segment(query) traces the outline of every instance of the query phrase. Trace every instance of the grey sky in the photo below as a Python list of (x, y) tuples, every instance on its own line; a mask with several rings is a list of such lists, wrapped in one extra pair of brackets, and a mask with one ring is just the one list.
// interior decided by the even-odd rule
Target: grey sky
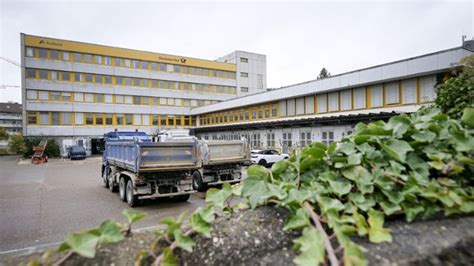
[[(332, 74), (340, 73), (461, 45), (461, 35), (474, 36), (473, 1), (459, 2), (365, 2), (265, 3), (217, 3), (112, 2), (77, 2), (69, 3), (49, 1), (20, 2), (0, 0), (0, 55), (20, 62), (19, 32), (37, 35), (194, 57), (212, 60), (236, 50), (267, 54), (267, 87), (279, 87), (309, 80), (315, 78), (324, 65)], [(0, 84), (20, 85), (20, 73), (19, 68), (0, 60)], [(20, 88), (0, 89), (0, 101), (21, 101)]]

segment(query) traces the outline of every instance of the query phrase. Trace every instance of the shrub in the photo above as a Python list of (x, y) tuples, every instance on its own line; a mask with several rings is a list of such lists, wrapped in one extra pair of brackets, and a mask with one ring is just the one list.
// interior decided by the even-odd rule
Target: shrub
[(0, 128), (0, 140), (7, 140), (9, 138), (9, 134), (6, 132), (5, 128), (1, 127)]
[(10, 153), (17, 154), (21, 154), (25, 152), (26, 151), (24, 138), (23, 135), (18, 134), (14, 134), (10, 136), (8, 146), (8, 152)]
[[(25, 146), (26, 148), (24, 154), (24, 158), (30, 158), (33, 154), (33, 147), (39, 145), (40, 141), (44, 138), (36, 137), (30, 137), (25, 139)], [(60, 148), (56, 141), (53, 139), (48, 139), (47, 148), (46, 146), (45, 154), (49, 157), (60, 157)]]

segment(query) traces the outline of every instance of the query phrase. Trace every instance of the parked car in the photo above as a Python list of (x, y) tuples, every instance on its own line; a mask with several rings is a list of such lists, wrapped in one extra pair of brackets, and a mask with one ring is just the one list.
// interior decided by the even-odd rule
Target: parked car
[(73, 146), (69, 148), (69, 152), (68, 156), (71, 160), (76, 159), (85, 159), (86, 157), (86, 151), (84, 147), (82, 146)]
[(252, 163), (261, 165), (267, 167), (272, 165), (272, 164), (285, 159), (289, 158), (289, 154), (283, 153), (279, 153), (278, 151), (269, 149), (267, 150), (252, 150), (251, 153), (251, 161)]

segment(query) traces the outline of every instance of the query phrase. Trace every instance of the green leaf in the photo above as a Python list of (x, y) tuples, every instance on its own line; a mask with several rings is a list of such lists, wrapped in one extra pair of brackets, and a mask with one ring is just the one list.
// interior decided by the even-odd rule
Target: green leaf
[(361, 248), (357, 245), (351, 242), (346, 242), (344, 245), (344, 250), (343, 265), (348, 266), (363, 266), (368, 265), (368, 261), (365, 257), (364, 253)]
[(330, 186), (335, 194), (340, 197), (347, 194), (351, 191), (352, 187), (351, 183), (342, 178), (340, 178), (336, 180), (329, 180), (329, 182)]
[(297, 209), (297, 210), (295, 214), (291, 215), (284, 227), (283, 230), (293, 230), (302, 228), (309, 225), (309, 216), (305, 210), (301, 208)]
[(99, 228), (100, 236), (99, 242), (100, 244), (111, 243), (115, 243), (123, 240), (124, 238), (123, 234), (121, 232), (121, 227), (115, 222), (111, 220), (106, 220), (101, 224)]
[(309, 146), (303, 149), (303, 151), (304, 154), (307, 154), (311, 156), (316, 159), (321, 159), (325, 156), (326, 150), (320, 147), (315, 147)]
[[(224, 207), (225, 202), (232, 194), (232, 190), (229, 184), (228, 183), (224, 183), (221, 189), (211, 188), (207, 191), (206, 198), (205, 202), (212, 204), (212, 206), (217, 207), (221, 211)], [(255, 178), (255, 176), (252, 177)]]
[(173, 217), (166, 217), (160, 221), (160, 225), (161, 224), (167, 225), (167, 228), (165, 230), (167, 235), (171, 237), (172, 236), (173, 236), (175, 230), (179, 229), (181, 226), (185, 216), (185, 213), (181, 213), (177, 220)]
[(347, 161), (348, 165), (357, 165), (361, 164), (362, 154), (358, 153), (353, 154), (349, 155)]
[(126, 218), (129, 224), (131, 224), (135, 222), (140, 220), (146, 216), (146, 214), (142, 212), (139, 212), (134, 210), (128, 209), (124, 209), (122, 213)]
[(465, 108), (463, 112), (462, 118), (461, 119), (462, 123), (471, 128), (474, 128), (474, 108)]
[(375, 243), (388, 242), (392, 242), (392, 237), (388, 230), (384, 228), (383, 229), (384, 220), (384, 216), (382, 212), (377, 211), (373, 209), (370, 209), (368, 213), (368, 222), (370, 227), (369, 230), (369, 239), (370, 241)]
[(88, 231), (84, 232), (78, 233), (73, 233), (69, 236), (65, 242), (70, 248), (74, 252), (84, 257), (91, 258), (95, 258), (97, 244), (99, 243), (100, 238), (100, 234), (96, 232), (92, 231)]
[(436, 134), (430, 131), (423, 131), (416, 133), (410, 136), (415, 140), (421, 142), (426, 142), (430, 143), (431, 142), (435, 139), (436, 135)]
[(242, 195), (247, 198), (252, 209), (264, 203), (266, 199), (267, 199), (272, 195), (268, 187), (266, 182), (258, 177), (254, 176), (249, 176), (244, 180), (244, 184), (242, 190)]
[(189, 223), (194, 231), (204, 235), (204, 236), (209, 238), (211, 236), (210, 233), (212, 228), (210, 223), (214, 221), (214, 212), (213, 210), (210, 206), (206, 208), (199, 207), (191, 216), (189, 220)]
[(336, 211), (340, 211), (345, 209), (345, 207), (339, 200), (324, 196), (321, 196), (317, 197), (317, 202), (321, 208), (322, 210), (322, 212), (326, 213), (333, 210)]
[(265, 178), (269, 177), (269, 170), (266, 168), (260, 165), (255, 164), (248, 167), (247, 172), (247, 176), (250, 177), (257, 177), (261, 179), (267, 179)]
[(295, 245), (300, 252), (300, 254), (293, 261), (298, 265), (306, 265), (310, 266), (319, 265), (324, 262), (325, 256), (325, 250), (322, 236), (317, 230), (312, 227), (306, 227), (303, 231), (302, 236), (294, 240)]
[(192, 248), (195, 244), (195, 243), (190, 237), (183, 235), (180, 229), (176, 229), (174, 232), (174, 238), (176, 242), (177, 247), (178, 247), (188, 252), (192, 252)]
[(163, 260), (161, 266), (174, 266), (178, 265), (177, 262), (176, 258), (173, 253), (173, 249), (172, 251), (169, 247), (167, 248), (165, 248), (163, 254)]
[(407, 152), (412, 151), (413, 151), (413, 148), (405, 141), (393, 139), (387, 140), (387, 144), (381, 144), (383, 151), (387, 153), (390, 157), (398, 161), (403, 163), (405, 161)]
[(282, 160), (277, 162), (272, 165), (271, 170), (274, 175), (280, 174), (286, 171), (291, 164), (290, 163), (288, 160)]
[(299, 206), (306, 200), (311, 197), (311, 193), (309, 191), (305, 190), (299, 190), (295, 188), (293, 188), (288, 192), (288, 196), (284, 199), (284, 203), (288, 205), (290, 204), (294, 204), (298, 206)]
[(339, 152), (341, 152), (347, 155), (350, 155), (355, 153), (356, 152), (355, 145), (353, 143), (349, 142), (343, 142), (338, 145), (337, 150)]
[(398, 115), (400, 116), (395, 116), (391, 117), (386, 125), (386, 128), (389, 129), (393, 130), (393, 134), (397, 137), (400, 137), (404, 135), (410, 127), (411, 123), (410, 119), (403, 115)]
[(368, 226), (365, 217), (357, 212), (356, 210), (353, 214), (353, 219), (354, 219), (358, 235), (361, 236), (367, 235), (368, 231)]
[(390, 215), (398, 211), (400, 211), (403, 209), (399, 206), (401, 205), (395, 204), (387, 201), (383, 201), (378, 204), (382, 207), (383, 210), (386, 215)]

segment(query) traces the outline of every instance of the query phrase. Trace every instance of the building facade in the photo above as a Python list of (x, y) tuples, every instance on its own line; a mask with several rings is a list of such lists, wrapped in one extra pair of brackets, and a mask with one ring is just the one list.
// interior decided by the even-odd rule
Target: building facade
[[(130, 131), (138, 129), (149, 134), (156, 134), (159, 130), (180, 127), (196, 127), (196, 119), (191, 114), (191, 108), (213, 104), (237, 97), (237, 88), (250, 86), (258, 76), (259, 86), (265, 86), (266, 82), (265, 56), (240, 51), (230, 54), (227, 60), (219, 60), (215, 61), (163, 54), (85, 43), (21, 34), (22, 84), (24, 111), (23, 135), (28, 136), (41, 136), (56, 137), (62, 144), (63, 150), (68, 146), (77, 144), (84, 145), (92, 154), (97, 145), (93, 142), (101, 139), (103, 134), (117, 129)], [(231, 55), (245, 54), (247, 62), (231, 60)], [(245, 74), (238, 72), (239, 67), (246, 70)]]
[(0, 103), (0, 127), (4, 128), (8, 134), (22, 134), (22, 105), (18, 103), (10, 102)]
[(378, 120), (385, 120), (396, 114), (414, 112), (422, 106), (432, 103), (436, 97), (436, 85), (442, 82), (449, 77), (453, 68), (458, 68), (460, 59), (473, 54), (474, 41), (466, 41), (462, 46), (372, 67), (341, 74), (323, 79), (310, 81), (260, 93), (228, 100), (224, 102), (192, 109), (192, 115), (197, 116), (198, 126), (196, 130), (197, 135), (204, 139), (237, 139), (244, 137), (248, 139), (253, 149), (270, 148), (290, 152), (315, 141), (329, 143), (352, 133), (357, 123)]
[(58, 138), (63, 149), (72, 145), (84, 145), (91, 154), (104, 133), (115, 130), (140, 130), (152, 135), (162, 129), (177, 128), (191, 128), (202, 139), (222, 139), (227, 140), (247, 138), (254, 149), (272, 148), (288, 152), (315, 141), (330, 142), (352, 133), (354, 127), (357, 123), (381, 119), (385, 120), (398, 113), (415, 111), (422, 106), (432, 103), (436, 96), (435, 86), (446, 79), (462, 58), (473, 53), (474, 41), (464, 42), (462, 46), (345, 73), (318, 80), (314, 80), (267, 91), (266, 86), (266, 55), (237, 51), (213, 61), (41, 37), (21, 34), (22, 50), (23, 132), (24, 136), (44, 136)]

